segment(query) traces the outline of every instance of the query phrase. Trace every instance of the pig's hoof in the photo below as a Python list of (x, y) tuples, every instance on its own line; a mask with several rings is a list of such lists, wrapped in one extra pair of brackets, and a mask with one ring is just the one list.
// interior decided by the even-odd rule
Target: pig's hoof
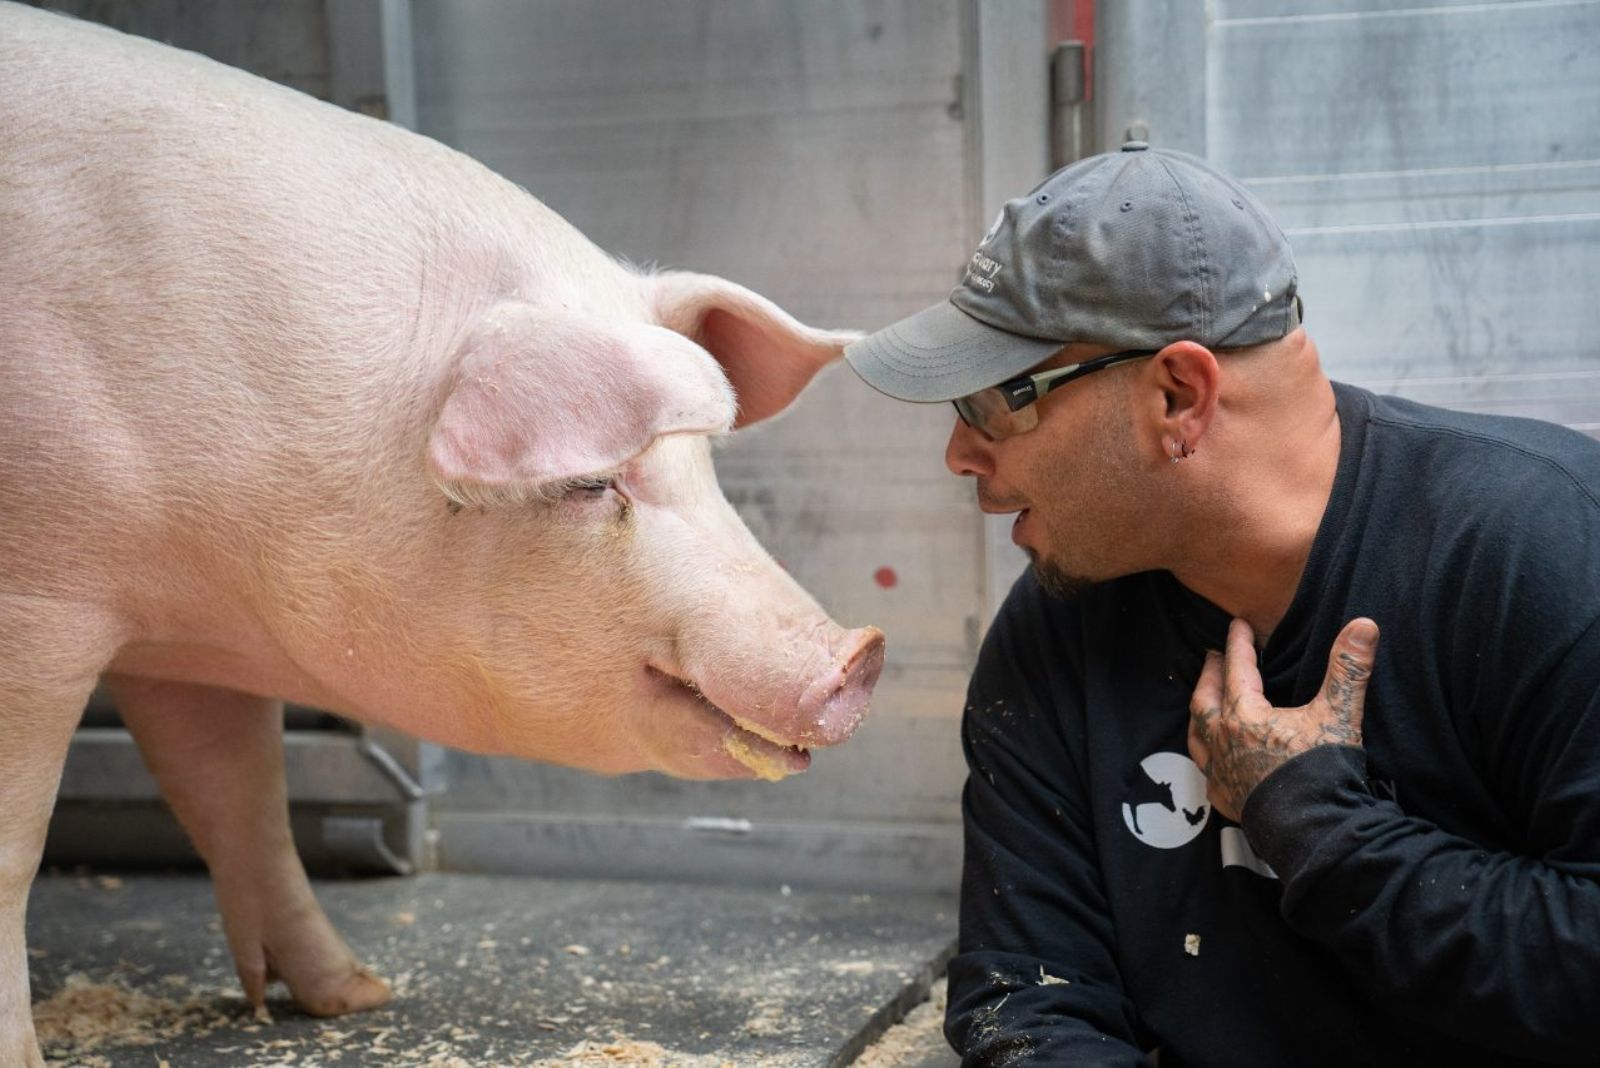
[(323, 977), (302, 986), (291, 985), (291, 991), (298, 1006), (312, 1016), (331, 1017), (377, 1008), (390, 1000), (392, 993), (389, 984), (358, 964), (353, 970), (342, 975)]

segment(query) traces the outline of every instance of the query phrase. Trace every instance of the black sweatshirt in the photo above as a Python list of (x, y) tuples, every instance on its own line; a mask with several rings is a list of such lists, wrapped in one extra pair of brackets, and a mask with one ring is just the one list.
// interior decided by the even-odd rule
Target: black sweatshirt
[(1159, 571), (1096, 586), (1072, 603), (1049, 598), (1029, 574), (1014, 588), (983, 645), (962, 728), (968, 764), (960, 953), (951, 966), (947, 1034), (968, 1065), (1136, 1064), (1158, 1047), (1161, 1066), (1600, 1063), (1600, 442), (1546, 423), (1444, 411), (1336, 384), (1342, 440), (1335, 485), (1290, 610), (1259, 657), (1267, 696), (1276, 707), (1304, 705), (1322, 685), (1333, 638), (1352, 617), (1371, 616), (1382, 630), (1366, 702), (1363, 747), (1320, 746), (1279, 767), (1247, 799), (1240, 828), (1211, 810), (1186, 745), (1188, 705), (1207, 648), (1222, 649), (1229, 616)]

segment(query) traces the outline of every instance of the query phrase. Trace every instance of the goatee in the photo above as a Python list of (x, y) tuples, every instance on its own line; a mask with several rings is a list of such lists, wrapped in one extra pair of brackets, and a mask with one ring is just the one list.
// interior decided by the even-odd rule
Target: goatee
[(1069, 573), (1053, 563), (1042, 559), (1033, 550), (1028, 550), (1034, 575), (1045, 592), (1051, 596), (1067, 601), (1075, 600), (1094, 584), (1091, 580)]

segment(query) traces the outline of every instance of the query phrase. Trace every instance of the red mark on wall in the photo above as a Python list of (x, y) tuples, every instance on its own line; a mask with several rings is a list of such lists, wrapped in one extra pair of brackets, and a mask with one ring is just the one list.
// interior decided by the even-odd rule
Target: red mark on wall
[(892, 588), (897, 585), (898, 577), (894, 569), (886, 565), (877, 569), (874, 573), (874, 581), (881, 587), (885, 589)]

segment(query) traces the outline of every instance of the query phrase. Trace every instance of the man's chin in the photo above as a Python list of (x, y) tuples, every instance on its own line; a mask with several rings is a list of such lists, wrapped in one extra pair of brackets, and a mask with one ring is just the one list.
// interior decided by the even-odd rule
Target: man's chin
[(1046, 593), (1059, 599), (1070, 601), (1076, 599), (1094, 584), (1091, 580), (1068, 572), (1050, 561), (1043, 559), (1032, 549), (1026, 550), (1035, 577)]

